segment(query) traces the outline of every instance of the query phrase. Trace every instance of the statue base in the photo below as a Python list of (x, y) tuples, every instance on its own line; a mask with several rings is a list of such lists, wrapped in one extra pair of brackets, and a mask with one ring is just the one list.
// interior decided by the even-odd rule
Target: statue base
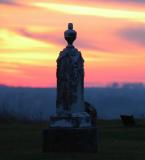
[(44, 130), (43, 133), (43, 152), (81, 152), (86, 153), (84, 152), (92, 153), (96, 153), (97, 151), (97, 128), (95, 127), (90, 127), (88, 128), (49, 128)]
[(60, 114), (60, 115), (58, 114), (54, 115), (49, 118), (49, 127), (55, 128), (59, 127), (58, 128), (60, 127), (67, 128), (83, 128), (92, 127), (92, 124), (90, 115), (86, 112), (80, 112), (80, 113)]

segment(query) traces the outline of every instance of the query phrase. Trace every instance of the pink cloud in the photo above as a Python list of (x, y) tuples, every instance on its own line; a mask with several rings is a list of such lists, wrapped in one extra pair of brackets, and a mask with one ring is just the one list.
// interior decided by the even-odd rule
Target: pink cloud
[[(62, 46), (64, 46), (65, 43), (62, 33), (58, 32), (40, 32), (42, 33), (35, 32), (31, 32), (25, 29), (17, 29), (16, 32), (21, 35), (26, 37), (41, 41), (45, 42), (46, 43), (50, 43)], [(82, 39), (78, 38), (76, 44), (77, 42), (77, 46), (79, 46), (79, 48), (87, 49), (92, 50), (102, 51), (107, 52), (112, 50), (107, 49), (103, 44), (101, 45), (97, 45), (100, 43), (96, 41), (92, 42), (89, 42), (88, 39)]]
[(133, 43), (135, 43), (137, 45), (142, 45), (140, 46), (145, 47), (145, 25), (142, 25), (138, 26), (131, 26), (123, 29), (118, 32), (119, 36), (120, 36), (124, 39), (125, 39), (130, 42)]

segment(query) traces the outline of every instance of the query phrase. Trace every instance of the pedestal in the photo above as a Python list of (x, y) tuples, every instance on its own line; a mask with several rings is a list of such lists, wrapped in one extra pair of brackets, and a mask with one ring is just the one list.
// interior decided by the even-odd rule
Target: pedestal
[(97, 128), (93, 127), (89, 127), (91, 128), (49, 128), (44, 130), (43, 133), (43, 152), (86, 152), (93, 153), (97, 152)]

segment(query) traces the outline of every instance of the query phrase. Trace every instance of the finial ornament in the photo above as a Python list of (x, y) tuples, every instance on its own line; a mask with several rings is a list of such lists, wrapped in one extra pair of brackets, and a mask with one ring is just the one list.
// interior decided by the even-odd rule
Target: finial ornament
[(73, 27), (73, 23), (68, 23), (68, 29), (71, 29), (72, 31)]
[(74, 30), (73, 29), (73, 23), (68, 23), (68, 31), (67, 29), (64, 33), (64, 37), (68, 44), (68, 46), (72, 46), (74, 41), (75, 41), (75, 40), (77, 36), (77, 32)]

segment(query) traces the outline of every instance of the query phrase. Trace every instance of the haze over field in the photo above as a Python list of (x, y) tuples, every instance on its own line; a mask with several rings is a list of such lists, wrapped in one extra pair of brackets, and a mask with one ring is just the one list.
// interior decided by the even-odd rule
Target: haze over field
[(85, 59), (85, 86), (95, 86), (96, 84), (103, 85), (112, 82), (141, 82), (145, 83), (145, 15), (145, 0), (68, 0), (24, 0), (26, 1), (18, 0), (0, 0), (0, 78), (0, 84), (4, 84), (13, 86), (54, 87), (56, 86), (55, 70), (56, 70), (56, 59), (60, 50), (64, 48), (66, 44), (63, 38), (63, 33), (66, 28), (68, 22), (74, 22), (74, 28), (78, 33), (78, 38), (75, 43), (75, 46), (82, 51), (83, 56)]
[[(105, 119), (119, 119), (121, 113), (122, 114), (130, 114), (134, 115), (135, 118), (144, 118), (145, 116), (145, 87), (141, 84), (127, 84), (121, 87), (120, 87), (115, 84), (112, 86), (104, 88), (100, 87), (94, 88), (86, 88), (85, 91), (85, 101), (87, 101), (91, 103), (97, 110), (97, 112), (98, 118)], [(8, 118), (12, 116), (17, 117), (15, 118), (34, 120), (48, 120), (49, 115), (53, 115), (51, 114), (56, 112), (55, 111), (56, 89), (50, 88), (18, 88), (4, 87), (0, 87), (0, 118), (4, 117)]]

